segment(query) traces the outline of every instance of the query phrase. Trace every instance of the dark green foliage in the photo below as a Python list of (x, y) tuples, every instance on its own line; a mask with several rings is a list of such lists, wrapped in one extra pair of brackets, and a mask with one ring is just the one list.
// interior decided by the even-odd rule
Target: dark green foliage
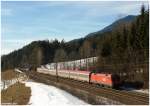
[(111, 47), (110, 43), (106, 42), (103, 44), (102, 52), (101, 50), (101, 55), (102, 57), (106, 57), (110, 55), (111, 55), (112, 48)]
[(61, 49), (57, 49), (54, 56), (54, 62), (61, 62), (66, 61), (68, 57), (67, 56), (66, 51), (65, 53), (64, 49), (60, 48)]

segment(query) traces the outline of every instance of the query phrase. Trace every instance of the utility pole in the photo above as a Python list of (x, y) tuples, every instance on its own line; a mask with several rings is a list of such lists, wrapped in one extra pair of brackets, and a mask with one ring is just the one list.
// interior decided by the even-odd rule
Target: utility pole
[(58, 63), (56, 61), (56, 77), (57, 83), (59, 81), (58, 78)]
[(89, 68), (88, 64), (89, 60), (88, 62), (88, 57), (86, 57), (86, 69), (88, 72)]

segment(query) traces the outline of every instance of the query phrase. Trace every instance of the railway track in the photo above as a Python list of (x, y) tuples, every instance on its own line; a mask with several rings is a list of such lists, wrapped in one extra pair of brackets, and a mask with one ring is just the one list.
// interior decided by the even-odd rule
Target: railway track
[[(135, 92), (127, 91), (123, 90), (122, 92), (122, 90), (118, 90), (110, 88), (109, 88), (104, 87), (100, 89), (106, 90), (110, 92), (111, 90), (111, 92), (120, 93), (126, 95), (128, 95), (138, 97), (144, 98), (148, 100), (149, 98), (148, 94), (137, 93)], [(73, 80), (71, 80), (76, 82), (79, 83), (83, 83), (85, 85), (86, 83), (88, 87), (90, 85), (86, 82), (84, 82)], [(96, 85), (92, 84), (91, 87), (95, 87), (97, 89), (98, 88), (99, 90), (100, 87)]]
[[(107, 92), (104, 94), (108, 93), (108, 95), (111, 95), (116, 98), (117, 95), (119, 97), (117, 98), (124, 97), (122, 98), (123, 100), (126, 96), (127, 99), (130, 95), (130, 98), (128, 99), (131, 99), (131, 96), (133, 100), (132, 101), (134, 100), (136, 104), (139, 103), (145, 103), (149, 100), (148, 97), (149, 96), (143, 96), (139, 95), (135, 94), (137, 95), (131, 93), (123, 92), (119, 92), (119, 90), (117, 91), (113, 89), (107, 88), (100, 88), (95, 85), (93, 86), (92, 84), (92, 86), (85, 82), (83, 82), (75, 80), (71, 80), (71, 82), (79, 83), (86, 88), (88, 88), (89, 87), (92, 91), (93, 89), (102, 94), (103, 92)], [(101, 92), (98, 90), (101, 89)], [(127, 100), (129, 101), (131, 100)]]
[[(118, 90), (109, 88), (100, 88), (103, 89), (109, 91), (111, 91), (117, 93), (121, 93), (121, 94), (133, 96), (140, 97), (144, 98), (148, 100), (149, 98), (148, 94), (139, 93), (128, 91), (122, 90)], [(88, 87), (89, 85), (89, 83), (87, 82), (78, 81), (78, 80), (69, 79), (70, 82), (71, 81), (77, 83), (83, 84), (85, 87), (85, 83)], [(94, 87), (93, 86), (99, 89), (100, 87), (96, 87), (98, 86), (93, 84), (91, 85), (90, 83), (90, 86)], [(61, 78), (61, 79), (69, 80), (67, 78)], [(48, 75), (48, 77), (49, 77), (49, 76)], [(59, 79), (60, 79), (60, 78), (59, 78)]]
[[(128, 95), (133, 96), (144, 98), (148, 100), (149, 99), (149, 95), (148, 94), (138, 93), (140, 92), (130, 91), (122, 90), (110, 89), (112, 90), (115, 92), (117, 92)], [(109, 91), (109, 88), (107, 88), (108, 89)]]
[[(116, 90), (115, 89), (107, 88), (98, 87), (97, 85), (93, 84), (92, 85), (87, 82), (84, 82), (71, 79), (65, 78), (60, 78), (59, 76), (59, 82), (69, 85), (85, 90), (93, 94), (98, 95), (118, 101), (124, 104), (137, 105), (148, 105), (149, 103), (149, 96), (144, 94), (132, 92)], [(34, 72), (30, 74), (30, 77), (34, 79), (43, 81), (49, 83), (47, 82), (52, 82), (57, 80), (55, 76), (48, 75), (35, 72)]]

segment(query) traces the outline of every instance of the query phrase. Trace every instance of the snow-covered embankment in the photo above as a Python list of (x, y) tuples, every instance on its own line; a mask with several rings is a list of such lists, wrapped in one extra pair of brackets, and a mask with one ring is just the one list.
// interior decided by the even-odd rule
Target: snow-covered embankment
[(83, 104), (87, 105), (87, 103), (83, 102), (85, 101), (80, 100), (74, 96), (73, 96), (70, 94), (62, 90), (55, 87), (46, 85), (41, 83), (31, 82), (26, 82), (26, 86), (31, 87), (31, 95), (30, 99), (29, 104), (37, 106), (44, 106), (57, 105), (55, 106), (60, 105), (85, 105)]

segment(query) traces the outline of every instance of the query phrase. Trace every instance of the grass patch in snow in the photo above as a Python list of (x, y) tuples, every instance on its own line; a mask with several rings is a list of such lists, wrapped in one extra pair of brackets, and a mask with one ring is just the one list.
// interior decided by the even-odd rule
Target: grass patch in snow
[(17, 77), (18, 72), (16, 72), (12, 69), (8, 69), (10, 70), (7, 70), (3, 72), (1, 72), (1, 79), (4, 80), (10, 80)]
[(18, 83), (16, 83), (13, 85), (12, 85), (6, 89), (1, 91), (1, 103), (4, 104), (11, 104), (22, 105), (26, 105), (29, 101), (31, 95), (31, 91), (30, 87), (26, 87), (24, 83), (16, 82)]

